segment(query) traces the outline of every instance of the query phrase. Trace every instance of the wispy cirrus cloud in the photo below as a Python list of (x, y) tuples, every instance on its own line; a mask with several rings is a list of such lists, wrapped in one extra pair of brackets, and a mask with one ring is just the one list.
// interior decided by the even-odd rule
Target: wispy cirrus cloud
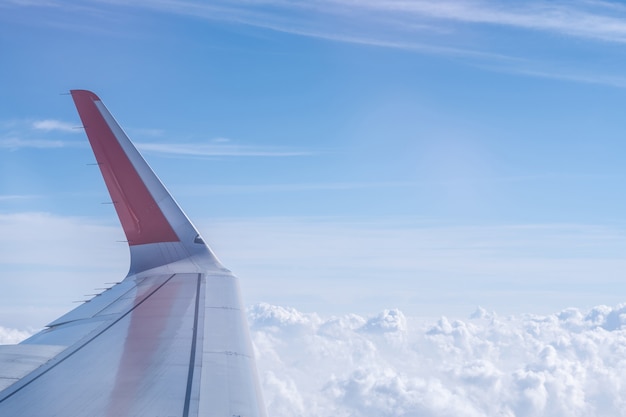
[(72, 133), (80, 133), (83, 131), (74, 124), (54, 119), (43, 119), (39, 120), (25, 119), (20, 120), (4, 120), (0, 121), (0, 149), (16, 150), (25, 148), (36, 149), (53, 149), (73, 147), (82, 147), (87, 145), (84, 141), (75, 140), (67, 140), (67, 134)]
[(71, 132), (73, 133), (81, 131), (81, 127), (76, 125), (58, 120), (50, 119), (46, 119), (32, 122), (32, 127), (37, 130), (50, 131), (54, 131)]
[(39, 196), (31, 195), (0, 195), (0, 201), (13, 201), (26, 200), (36, 198)]
[[(130, 3), (119, 0), (84, 0), (75, 4), (35, 4), (59, 18), (47, 18), (44, 24), (63, 21), (67, 30), (91, 30), (102, 25), (101, 18), (112, 24), (120, 14), (128, 15), (127, 11), (147, 10), (164, 14), (174, 14), (196, 20), (217, 21), (334, 42), (404, 50), (411, 52), (455, 57), (465, 63), (488, 71), (514, 74), (529, 77), (557, 79), (568, 82), (600, 84), (621, 88), (626, 87), (626, 78), (616, 68), (615, 59), (621, 60), (620, 46), (626, 42), (626, 5), (615, 2), (591, 0), (557, 1), (538, 0), (503, 2), (492, 0), (443, 0), (439, 1), (415, 0), (410, 1), (396, 0), (377, 1), (325, 0), (302, 2), (279, 0), (220, 0), (208, 3), (197, 0), (140, 0)], [(5, 7), (34, 7), (34, 2), (17, 2)], [(96, 20), (99, 25), (75, 25), (77, 21), (85, 22)], [(607, 56), (614, 58), (609, 66), (602, 62)], [(600, 48), (614, 48), (608, 53), (599, 52)]]
[(227, 194), (246, 193), (276, 193), (287, 192), (310, 191), (340, 191), (364, 189), (391, 188), (411, 188), (423, 185), (415, 182), (408, 182), (398, 181), (396, 182), (342, 182), (320, 183), (289, 183), (275, 184), (236, 184), (222, 185), (216, 184), (203, 187), (194, 186), (187, 192), (194, 193), (223, 193)]
[(273, 193), (309, 191), (339, 191), (373, 189), (393, 189), (397, 188), (416, 189), (421, 187), (466, 185), (475, 186), (486, 184), (529, 183), (547, 181), (569, 181), (592, 180), (602, 181), (624, 179), (620, 176), (605, 174), (589, 174), (585, 175), (565, 174), (545, 174), (519, 176), (477, 177), (434, 179), (419, 181), (373, 181), (351, 182), (331, 182), (273, 183), (251, 184), (215, 184), (200, 186), (196, 185), (182, 186), (187, 194), (207, 194), (222, 193), (226, 194), (249, 193)]
[(86, 145), (80, 142), (59, 140), (39, 139), (25, 139), (14, 137), (9, 138), (0, 138), (0, 149), (4, 149), (15, 150), (23, 148), (50, 149), (72, 147), (82, 147)]
[(48, 7), (53, 4), (58, 9), (79, 13), (96, 8), (119, 7), (146, 9), (204, 19), (226, 21), (301, 35), (325, 38), (343, 42), (366, 43), (383, 46), (406, 47), (433, 45), (422, 38), (426, 33), (448, 37), (464, 33), (469, 29), (487, 25), (496, 28), (509, 28), (571, 36), (579, 38), (622, 43), (626, 42), (626, 6), (617, 2), (592, 0), (552, 1), (539, 0), (504, 2), (492, 0), (443, 0), (434, 2), (427, 0), (366, 0), (357, 2), (350, 0), (323, 0), (304, 2), (280, 0), (249, 0), (219, 1), (207, 3), (196, 0), (161, 0), (153, 1), (141, 0), (130, 3), (119, 0), (87, 0), (74, 5), (47, 2), (13, 1), (12, 6), (33, 6)]
[[(373, 34), (372, 42), (382, 41), (383, 29), (393, 29), (389, 34), (405, 34), (404, 39), (417, 39), (425, 32), (448, 34), (461, 31), (457, 24), (488, 25), (554, 33), (582, 38), (614, 42), (626, 42), (626, 6), (619, 3), (602, 1), (563, 1), (551, 2), (540, 0), (533, 0), (525, 2), (501, 2), (490, 0), (445, 0), (434, 2), (426, 0), (388, 0), (384, 1), (368, 0), (356, 2), (349, 0), (331, 0), (304, 2), (281, 1), (222, 1), (207, 3), (186, 0), (182, 1), (145, 1), (133, 2), (132, 6), (215, 20), (225, 20), (303, 35), (324, 37), (341, 41), (367, 42), (367, 36), (345, 36), (350, 33)], [(116, 5), (127, 4), (118, 0), (106, 0), (97, 2)], [(326, 19), (310, 19), (315, 15)], [(335, 25), (340, 22), (345, 25)]]
[(388, 13), (402, 19), (406, 22), (424, 20), (434, 20), (511, 27), (530, 30), (551, 32), (584, 38), (589, 38), (615, 42), (626, 42), (626, 7), (616, 3), (593, 1), (550, 2), (542, 1), (514, 2), (446, 0), (435, 2), (420, 0), (407, 2), (398, 0), (384, 1), (366, 1), (356, 4), (341, 0), (330, 2), (336, 5), (351, 6), (372, 12)]
[[(189, 1), (145, 1), (133, 2), (131, 7), (148, 9), (213, 21), (225, 21), (284, 33), (336, 42), (406, 50), (411, 52), (460, 57), (467, 63), (491, 71), (511, 73), (532, 77), (559, 79), (570, 82), (601, 84), (621, 88), (626, 87), (626, 78), (601, 65), (594, 58), (599, 44), (616, 48), (626, 42), (626, 6), (618, 3), (601, 1), (556, 1), (533, 0), (526, 2), (501, 2), (489, 0), (444, 0), (435, 2), (424, 0), (403, 1), (399, 0), (375, 1), (330, 0), (305, 2), (277, 1), (220, 1), (209, 4), (193, 0)], [(547, 49), (568, 49), (571, 56), (589, 55), (582, 67), (562, 60), (564, 54), (545, 53)], [(127, 3), (116, 0), (105, 0), (97, 4), (127, 7)], [(563, 42), (572, 37), (578, 42)]]
[[(10, 120), (0, 121), (0, 149), (16, 150), (25, 148), (38, 149), (53, 149), (88, 146), (86, 140), (67, 140), (67, 133), (84, 133), (83, 129), (75, 124), (53, 119), (44, 119), (42, 120)], [(258, 146), (239, 144), (228, 138), (219, 137), (209, 141), (199, 142), (168, 142), (137, 142), (136, 146), (144, 151), (170, 156), (189, 157), (205, 157), (220, 156), (243, 157), (288, 157), (311, 156), (317, 153), (307, 150), (292, 149), (276, 146)], [(134, 128), (132, 132), (142, 137), (155, 137), (162, 136), (166, 133), (162, 129), (154, 128)]]
[(467, 29), (458, 25), (504, 27), (557, 34), (611, 42), (626, 42), (626, 6), (617, 2), (592, 0), (552, 1), (539, 0), (504, 2), (492, 0), (443, 0), (435, 2), (427, 0), (366, 0), (357, 2), (350, 0), (322, 0), (303, 2), (280, 0), (251, 0), (217, 1), (208, 3), (195, 0), (161, 0), (153, 1), (141, 0), (130, 3), (119, 0), (87, 0), (74, 5), (45, 2), (13, 1), (13, 6), (33, 6), (62, 8), (71, 12), (93, 11), (94, 7), (126, 7), (146, 9), (213, 20), (219, 20), (282, 31), (307, 36), (315, 36), (347, 42), (384, 44), (399, 35), (410, 43), (389, 42), (388, 45), (414, 45), (426, 32), (447, 36)]
[(263, 147), (231, 144), (226, 140), (221, 140), (208, 143), (138, 143), (137, 147), (143, 151), (164, 154), (172, 156), (191, 156), (202, 157), (221, 156), (244, 157), (288, 157), (311, 156), (316, 154), (309, 151), (293, 150), (276, 147)]

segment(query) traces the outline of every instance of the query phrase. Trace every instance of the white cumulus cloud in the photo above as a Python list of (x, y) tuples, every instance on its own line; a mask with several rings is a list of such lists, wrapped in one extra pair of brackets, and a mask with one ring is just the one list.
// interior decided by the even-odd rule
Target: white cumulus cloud
[(572, 308), (550, 315), (525, 315), (504, 317), (480, 308), (466, 320), (454, 320), (443, 317), (435, 320), (406, 317), (400, 310), (386, 310), (370, 317), (354, 315), (326, 318), (283, 307), (265, 304), (252, 306), (248, 312), (269, 414), (276, 416), (511, 416), (555, 416), (624, 415), (626, 395), (623, 388), (626, 383), (626, 304), (613, 307), (599, 306), (587, 311)]
[(18, 343), (33, 334), (33, 332), (25, 330), (21, 330), (0, 326), (0, 344), (13, 344)]
[(80, 132), (81, 130), (74, 125), (70, 123), (52, 119), (46, 119), (42, 120), (34, 121), (32, 125), (34, 129), (48, 131), (52, 131), (54, 130), (66, 132)]

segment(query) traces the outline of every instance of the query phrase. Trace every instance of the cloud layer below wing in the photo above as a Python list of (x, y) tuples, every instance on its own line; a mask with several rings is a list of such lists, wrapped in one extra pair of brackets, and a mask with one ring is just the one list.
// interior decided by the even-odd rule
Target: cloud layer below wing
[(269, 414), (276, 416), (537, 416), (541, 415), (560, 416), (623, 415), (626, 397), (622, 388), (626, 382), (626, 306), (598, 306), (586, 312), (572, 308), (547, 316), (527, 315), (502, 317), (479, 308), (468, 320), (450, 320), (444, 317), (437, 320), (407, 318), (400, 310), (386, 310), (370, 318), (353, 315), (323, 319), (316, 314), (303, 314), (297, 310), (260, 303), (251, 308), (249, 312)]
[[(410, 318), (397, 309), (385, 310), (369, 318), (354, 314), (325, 318), (315, 313), (303, 313), (292, 308), (260, 303), (249, 308), (248, 315), (258, 359), (258, 365), (269, 414), (277, 417), (330, 415), (337, 416), (558, 416), (624, 415), (626, 399), (623, 388), (626, 382), (626, 304), (614, 307), (598, 306), (587, 311), (572, 308), (550, 315), (523, 315), (503, 317), (479, 308), (466, 320)], [(28, 336), (30, 332), (0, 327), (0, 343), (16, 343)]]

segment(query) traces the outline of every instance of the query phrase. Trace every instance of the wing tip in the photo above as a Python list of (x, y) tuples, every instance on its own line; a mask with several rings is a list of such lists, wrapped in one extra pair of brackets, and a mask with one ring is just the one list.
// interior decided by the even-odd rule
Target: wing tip
[(73, 97), (78, 98), (78, 97), (83, 98), (89, 98), (95, 101), (101, 101), (101, 99), (94, 93), (92, 91), (79, 89), (74, 89), (76, 90), (70, 90), (70, 93)]

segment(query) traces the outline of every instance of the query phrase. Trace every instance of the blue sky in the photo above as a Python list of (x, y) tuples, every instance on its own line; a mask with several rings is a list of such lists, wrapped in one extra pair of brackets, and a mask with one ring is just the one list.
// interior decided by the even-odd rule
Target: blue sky
[(98, 93), (224, 262), (242, 278), (246, 303), (265, 301), (321, 313), (368, 312), (397, 307), (413, 315), (467, 315), (478, 305), (504, 313), (527, 311), (546, 313), (564, 308), (619, 303), (625, 299), (626, 233), (624, 106), (626, 99), (626, 7), (619, 2), (363, 1), (251, 2), (138, 1), (132, 7), (117, 1), (0, 1), (0, 241), (5, 255), (0, 255), (0, 319), (21, 326), (40, 326), (49, 314), (65, 311), (104, 282), (118, 281), (126, 271), (127, 257), (117, 221), (96, 168), (69, 96), (61, 94), (81, 87)]

